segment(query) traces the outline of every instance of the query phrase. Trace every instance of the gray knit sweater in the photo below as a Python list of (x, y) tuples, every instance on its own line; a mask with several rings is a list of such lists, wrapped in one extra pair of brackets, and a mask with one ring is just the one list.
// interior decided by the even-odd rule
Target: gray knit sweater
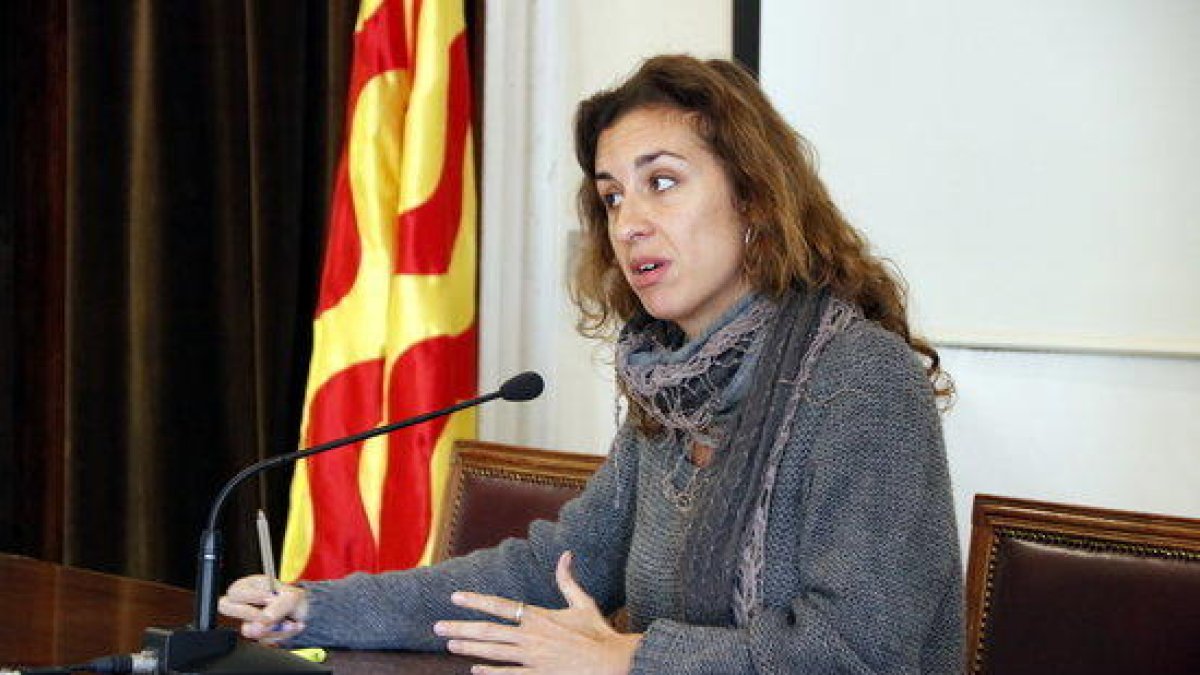
[[(527, 539), (511, 539), (494, 548), (426, 568), (312, 584), (309, 625), (296, 644), (366, 648), (445, 649), (430, 627), (437, 619), (482, 618), (449, 603), (452, 590), (474, 590), (548, 607), (565, 606), (554, 584), (554, 565), (563, 550), (574, 551), (576, 578), (606, 611), (627, 605), (633, 629), (646, 634), (634, 658), (634, 673), (958, 673), (962, 667), (962, 596), (959, 555), (945, 454), (931, 389), (916, 358), (901, 340), (870, 321), (855, 321), (822, 351), (778, 475), (769, 513), (763, 581), (765, 607), (744, 627), (704, 625), (683, 615), (678, 572), (689, 554), (682, 546), (690, 514), (665, 494), (687, 480), (689, 469), (680, 470), (681, 448), (622, 429), (613, 451), (581, 497), (565, 505), (557, 522), (535, 521)], [(720, 458), (696, 476), (721, 469)]]

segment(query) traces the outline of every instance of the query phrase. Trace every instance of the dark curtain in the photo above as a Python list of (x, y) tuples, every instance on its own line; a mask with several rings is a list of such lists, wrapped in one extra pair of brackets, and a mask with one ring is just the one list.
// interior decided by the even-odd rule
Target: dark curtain
[[(0, 467), (4, 472), (0, 548), (79, 566), (184, 585), (193, 581), (195, 548), (209, 502), (222, 482), (247, 463), (296, 448), (329, 186), (340, 140), (356, 0), (305, 2), (19, 0), (7, 6), (5, 141), (10, 141), (6, 163), (0, 286), (3, 302)], [(265, 502), (279, 539), (286, 510), (287, 470), (239, 492), (224, 516), (228, 576), (257, 568), (251, 512)]]

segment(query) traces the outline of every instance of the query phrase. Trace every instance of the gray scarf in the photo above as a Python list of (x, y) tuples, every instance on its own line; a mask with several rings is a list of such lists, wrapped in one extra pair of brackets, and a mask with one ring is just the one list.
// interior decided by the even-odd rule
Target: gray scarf
[[(712, 479), (702, 485), (693, 505), (697, 509), (685, 538), (683, 620), (708, 625), (746, 625), (762, 606), (767, 516), (778, 468), (818, 354), (833, 336), (861, 314), (856, 308), (825, 293), (795, 290), (777, 304), (754, 298), (730, 320), (719, 323), (714, 331), (666, 358), (637, 357), (648, 345), (660, 354), (672, 346), (662, 338), (662, 322), (630, 322), (618, 343), (618, 374), (635, 405), (639, 405), (667, 428), (697, 440), (717, 439)], [(746, 395), (730, 404), (728, 394), (736, 377), (751, 377)], [(739, 368), (748, 354), (752, 361), (747, 369)]]
[(711, 447), (719, 447), (729, 429), (729, 422), (748, 385), (754, 359), (765, 336), (764, 328), (773, 318), (777, 309), (775, 303), (754, 294), (741, 300), (721, 317), (703, 334), (688, 342), (676, 324), (656, 320), (644, 314), (634, 318), (623, 329), (616, 346), (617, 373), (632, 404), (644, 411), (665, 429), (674, 432), (684, 441), (697, 441)]

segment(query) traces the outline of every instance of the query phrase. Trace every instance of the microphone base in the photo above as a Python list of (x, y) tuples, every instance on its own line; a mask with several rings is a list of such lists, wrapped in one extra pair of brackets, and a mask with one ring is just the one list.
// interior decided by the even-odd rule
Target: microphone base
[(239, 640), (235, 630), (224, 628), (200, 630), (189, 627), (167, 629), (154, 627), (146, 629), (143, 638), (143, 648), (153, 651), (159, 657), (157, 672), (161, 675), (191, 675), (210, 674), (233, 675), (285, 675), (297, 673), (332, 675), (332, 670), (324, 665), (305, 660), (285, 650)]

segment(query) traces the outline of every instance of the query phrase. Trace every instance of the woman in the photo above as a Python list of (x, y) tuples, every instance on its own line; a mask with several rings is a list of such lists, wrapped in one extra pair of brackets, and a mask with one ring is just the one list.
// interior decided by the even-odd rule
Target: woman
[[(751, 77), (731, 63), (670, 56), (650, 59), (625, 83), (581, 103), (576, 120), (576, 151), (585, 176), (578, 196), (586, 243), (572, 288), (585, 334), (597, 335), (621, 325), (616, 347), (618, 381), (629, 408), (606, 463), (581, 497), (565, 506), (558, 522), (533, 524), (528, 537), (429, 568), (310, 584), (272, 597), (260, 576), (236, 581), (221, 602), (221, 612), (242, 619), (246, 636), (362, 648), (442, 649), (517, 664), (534, 673), (733, 673), (766, 672), (947, 673), (961, 670), (961, 586), (952, 504), (935, 398), (949, 396), (933, 349), (909, 333), (901, 286), (836, 209), (816, 174), (805, 143), (772, 108)], [(617, 633), (603, 617), (621, 605), (628, 608), (632, 633)], [(508, 672), (503, 668), (478, 666), (474, 673)]]

